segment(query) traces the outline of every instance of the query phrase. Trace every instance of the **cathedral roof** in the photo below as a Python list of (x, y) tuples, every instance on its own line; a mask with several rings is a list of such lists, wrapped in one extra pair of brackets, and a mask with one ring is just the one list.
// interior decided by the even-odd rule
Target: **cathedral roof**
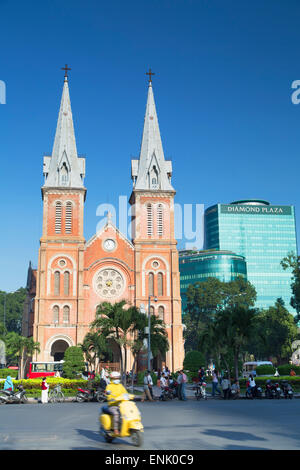
[(45, 177), (45, 182), (43, 188), (54, 187), (84, 188), (83, 179), (85, 175), (85, 158), (78, 157), (75, 136), (68, 83), (67, 75), (65, 76), (61, 101), (56, 131), (53, 148), (51, 156), (45, 156), (43, 172)]
[(148, 90), (148, 94), (141, 147), (139, 159), (132, 160), (132, 177), (134, 184), (134, 190), (160, 190), (175, 191), (171, 184), (172, 166), (171, 161), (165, 160), (162, 144), (158, 121), (153, 92), (152, 83), (150, 80)]

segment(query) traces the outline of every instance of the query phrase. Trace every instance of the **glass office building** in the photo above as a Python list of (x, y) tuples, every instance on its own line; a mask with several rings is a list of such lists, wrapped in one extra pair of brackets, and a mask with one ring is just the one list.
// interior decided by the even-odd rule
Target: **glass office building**
[(296, 232), (294, 206), (288, 206), (270, 205), (268, 201), (254, 200), (235, 201), (230, 204), (217, 204), (205, 210), (205, 249), (230, 250), (245, 257), (247, 264), (247, 278), (255, 286), (257, 293), (256, 308), (267, 308), (275, 303), (276, 299), (280, 296), (284, 301), (286, 307), (291, 313), (295, 313), (290, 305), (291, 291), (291, 272), (283, 270), (280, 264), (281, 260), (290, 252), (297, 254)]
[(210, 277), (218, 278), (220, 281), (227, 282), (234, 280), (237, 276), (241, 276), (247, 280), (247, 270), (245, 258), (230, 251), (218, 251), (214, 250), (204, 251), (192, 251), (188, 250), (179, 252), (180, 289), (182, 301), (182, 310), (185, 311), (187, 305), (186, 292), (189, 285), (198, 282), (206, 281)]

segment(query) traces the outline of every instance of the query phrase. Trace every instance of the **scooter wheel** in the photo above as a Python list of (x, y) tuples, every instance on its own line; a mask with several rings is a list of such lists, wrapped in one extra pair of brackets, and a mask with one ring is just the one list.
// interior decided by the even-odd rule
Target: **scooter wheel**
[(84, 398), (82, 396), (78, 395), (76, 397), (76, 401), (80, 403), (84, 402)]
[(104, 402), (106, 398), (105, 396), (101, 394), (97, 394), (97, 398), (96, 396), (98, 402)]
[(136, 430), (132, 430), (134, 431), (131, 431), (131, 439), (134, 446), (140, 447), (143, 443), (143, 437), (141, 431)]

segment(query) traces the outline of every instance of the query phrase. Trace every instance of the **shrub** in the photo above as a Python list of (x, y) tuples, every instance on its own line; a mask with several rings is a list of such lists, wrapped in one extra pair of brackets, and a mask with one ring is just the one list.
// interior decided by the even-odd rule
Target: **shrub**
[(199, 351), (189, 351), (186, 355), (183, 364), (184, 369), (191, 372), (197, 373), (200, 367), (205, 367), (206, 360), (204, 354)]
[(0, 378), (6, 378), (7, 376), (11, 376), (12, 378), (16, 378), (18, 375), (18, 370), (11, 369), (5, 368), (7, 369), (0, 369)]
[(261, 365), (256, 368), (256, 374), (259, 375), (274, 375), (275, 371), (276, 371), (275, 367), (274, 367), (270, 365)]
[(72, 378), (78, 378), (85, 369), (85, 365), (83, 352), (81, 348), (76, 346), (71, 346), (65, 351), (63, 367), (63, 373), (64, 377), (71, 379)]
[(277, 367), (277, 368), (280, 375), (289, 375), (291, 370), (294, 370), (296, 374), (296, 375), (300, 375), (300, 366), (297, 366), (289, 364), (285, 364), (283, 365)]
[[(66, 389), (72, 391), (77, 391), (77, 387), (83, 388), (87, 388), (87, 380), (72, 380), (68, 379), (51, 377), (47, 377), (47, 382), (49, 385), (49, 389), (53, 389), (55, 385), (59, 383), (62, 385), (62, 389), (64, 390)], [(19, 386), (17, 385), (22, 385), (26, 391), (37, 391), (41, 390), (41, 386), (42, 378), (36, 378), (38, 379), (33, 379), (13, 380), (14, 387)], [(0, 389), (3, 389), (4, 381), (0, 383)]]

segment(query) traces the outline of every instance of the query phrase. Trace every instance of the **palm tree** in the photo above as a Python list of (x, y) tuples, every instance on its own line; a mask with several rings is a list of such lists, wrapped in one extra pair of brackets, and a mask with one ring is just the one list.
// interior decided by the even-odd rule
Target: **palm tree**
[(238, 362), (240, 354), (244, 345), (246, 345), (253, 331), (253, 325), (257, 311), (253, 309), (246, 308), (241, 306), (230, 308), (225, 310), (218, 315), (217, 322), (217, 333), (218, 337), (228, 349), (232, 351), (234, 360), (235, 380), (238, 380), (239, 375), (238, 366)]
[[(107, 342), (111, 338), (116, 344), (119, 350), (121, 375), (123, 378), (123, 374), (127, 369), (127, 349), (131, 346), (133, 335), (137, 328), (137, 323), (140, 313), (136, 307), (132, 306), (125, 308), (128, 304), (124, 299), (118, 303), (112, 304), (108, 302), (104, 302), (99, 305), (96, 312), (96, 319), (92, 322), (91, 327), (104, 337)], [(124, 354), (124, 360), (123, 357), (123, 352)]]
[[(167, 352), (169, 348), (169, 344), (166, 331), (164, 322), (155, 315), (151, 315), (150, 322), (150, 333), (151, 351), (154, 358), (159, 352), (162, 356)], [(139, 313), (136, 323), (136, 333), (135, 338), (131, 346), (131, 351), (133, 355), (134, 359), (132, 367), (132, 377), (133, 377), (136, 361), (145, 344), (145, 340), (146, 340), (148, 336), (145, 332), (145, 329), (148, 325), (148, 320), (147, 316), (140, 312)]]
[(107, 345), (105, 339), (102, 335), (97, 332), (88, 332), (85, 337), (82, 344), (79, 345), (84, 353), (87, 361), (89, 365), (92, 370), (96, 370), (97, 366), (96, 365), (98, 360), (98, 366), (105, 353), (107, 350)]
[(40, 345), (38, 342), (34, 342), (32, 337), (28, 338), (20, 335), (14, 332), (11, 332), (6, 335), (4, 339), (7, 347), (8, 353), (11, 356), (17, 358), (18, 362), (19, 370), (19, 377), (20, 379), (24, 378), (25, 369), (28, 359), (36, 352), (40, 352)]

